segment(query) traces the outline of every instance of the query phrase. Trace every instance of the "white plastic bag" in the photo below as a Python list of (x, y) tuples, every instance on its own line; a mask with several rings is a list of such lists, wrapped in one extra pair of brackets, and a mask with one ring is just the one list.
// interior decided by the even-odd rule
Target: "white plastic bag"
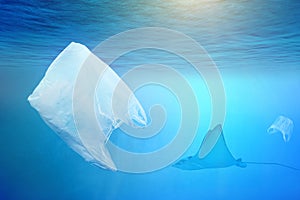
[(292, 120), (284, 116), (278, 116), (271, 126), (269, 127), (267, 131), (269, 134), (273, 134), (277, 132), (280, 132), (282, 134), (283, 138), (284, 141), (287, 142), (289, 141), (292, 135), (294, 125)]
[[(69, 146), (86, 160), (101, 167), (113, 170), (117, 169), (105, 145), (107, 140), (114, 129), (119, 127), (123, 123), (133, 126), (138, 125), (146, 125), (147, 121), (145, 113), (141, 105), (132, 92), (125, 83), (112, 69), (93, 54), (83, 45), (73, 42), (61, 52), (49, 67), (44, 77), (39, 84), (28, 98), (30, 103), (39, 113), (43, 119)], [(82, 94), (86, 98), (95, 98), (95, 111), (101, 131), (97, 130), (92, 126), (87, 126), (82, 130), (76, 126), (74, 119), (73, 100), (73, 95), (75, 83), (79, 84), (77, 78), (82, 66), (87, 64), (87, 59), (91, 59), (92, 64), (95, 68), (88, 68), (88, 73), (93, 74), (95, 70), (102, 70), (102, 76), (96, 89), (96, 96), (86, 97), (86, 94)], [(86, 118), (82, 120), (89, 123), (89, 117), (94, 117), (93, 113), (86, 113), (86, 102), (80, 100), (77, 104), (76, 114), (84, 113)], [(121, 98), (131, 96), (127, 106), (123, 103), (112, 108), (112, 98)], [(117, 84), (121, 85), (122, 90), (115, 91)], [(80, 94), (77, 93), (80, 99)]]

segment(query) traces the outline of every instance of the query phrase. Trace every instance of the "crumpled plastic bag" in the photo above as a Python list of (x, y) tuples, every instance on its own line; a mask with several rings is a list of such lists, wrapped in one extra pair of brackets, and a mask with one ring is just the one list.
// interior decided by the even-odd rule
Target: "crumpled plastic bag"
[(281, 133), (285, 142), (288, 142), (292, 136), (293, 130), (294, 125), (292, 120), (284, 116), (278, 116), (271, 126), (269, 127), (267, 131), (269, 134), (273, 134), (277, 132)]
[[(112, 131), (124, 123), (134, 127), (138, 126), (142, 127), (147, 124), (147, 119), (143, 108), (130, 89), (122, 79), (107, 65), (97, 57), (85, 46), (77, 43), (71, 42), (57, 57), (52, 63), (48, 69), (45, 75), (39, 84), (28, 98), (31, 106), (37, 110), (42, 118), (70, 147), (79, 154), (87, 161), (106, 169), (117, 170), (117, 169), (108, 150), (105, 145)], [(81, 84), (77, 79), (82, 67), (88, 63), (92, 63), (93, 67), (88, 67), (86, 73), (91, 75), (100, 70), (102, 71), (94, 96), (89, 96), (83, 93), (75, 94), (80, 98), (95, 98), (95, 105), (93, 105), (100, 131), (92, 126), (85, 126), (83, 131), (76, 123), (80, 124), (80, 120), (76, 122), (74, 115), (74, 96), (75, 84)], [(88, 113), (87, 106), (85, 101), (78, 101), (76, 104), (76, 114), (85, 114), (83, 121), (88, 122), (93, 120), (94, 113)], [(127, 100), (121, 98), (130, 96), (125, 105), (124, 102), (113, 106), (112, 104), (113, 98), (118, 98), (117, 100), (121, 102)], [(122, 90), (116, 90), (118, 83)], [(90, 78), (86, 76), (86, 81)]]

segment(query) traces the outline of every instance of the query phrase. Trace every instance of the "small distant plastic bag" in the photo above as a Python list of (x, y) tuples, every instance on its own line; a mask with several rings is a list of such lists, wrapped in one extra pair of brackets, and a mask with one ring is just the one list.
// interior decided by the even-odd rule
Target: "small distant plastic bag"
[[(107, 65), (92, 53), (83, 45), (73, 42), (61, 52), (49, 67), (44, 77), (39, 84), (28, 98), (30, 103), (39, 113), (42, 118), (70, 147), (79, 154), (87, 161), (106, 169), (117, 170), (117, 169), (105, 144), (113, 130), (117, 128), (123, 123), (133, 126), (143, 126), (147, 124), (147, 119), (144, 110), (132, 92), (122, 79)], [(88, 58), (92, 58), (93, 65), (104, 71), (95, 92), (96, 103), (95, 108), (98, 121), (102, 131), (96, 133), (96, 130), (89, 126), (85, 127), (86, 134), (82, 131), (80, 136), (74, 120), (73, 103), (73, 95), (75, 83), (81, 68)], [(113, 97), (121, 98), (124, 96), (131, 96), (127, 105), (121, 104), (117, 107), (117, 115), (111, 104)], [(85, 102), (79, 103), (77, 112), (82, 113), (87, 112)], [(117, 90), (116, 94), (113, 92), (118, 84), (122, 86), (123, 90)], [(93, 73), (93, 68), (89, 68), (89, 73)], [(97, 136), (91, 139), (91, 135)], [(88, 121), (91, 119), (83, 119)]]
[(290, 140), (293, 130), (293, 122), (292, 120), (288, 118), (283, 116), (279, 116), (268, 129), (267, 131), (269, 134), (273, 134), (277, 132), (280, 132), (282, 135), (285, 142), (288, 142)]

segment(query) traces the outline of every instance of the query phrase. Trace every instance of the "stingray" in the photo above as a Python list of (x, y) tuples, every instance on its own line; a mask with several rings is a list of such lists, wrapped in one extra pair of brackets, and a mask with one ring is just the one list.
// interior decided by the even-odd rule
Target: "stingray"
[(212, 168), (223, 168), (233, 166), (237, 166), (243, 168), (247, 167), (247, 164), (256, 164), (271, 165), (275, 165), (295, 170), (300, 170), (296, 168), (286, 165), (278, 163), (266, 162), (243, 162), (241, 158), (236, 159), (227, 147), (223, 133), (222, 127), (219, 123), (216, 127), (208, 131), (198, 151), (194, 156), (191, 156), (181, 159), (172, 166), (184, 170), (196, 170)]

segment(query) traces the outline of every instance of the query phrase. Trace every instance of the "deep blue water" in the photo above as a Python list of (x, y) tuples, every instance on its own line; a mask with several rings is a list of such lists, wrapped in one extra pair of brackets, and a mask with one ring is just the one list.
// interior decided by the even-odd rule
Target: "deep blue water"
[[(231, 167), (220, 169), (208, 169), (196, 171), (184, 171), (171, 167), (145, 174), (132, 174), (120, 172), (113, 172), (90, 165), (68, 147), (42, 120), (38, 114), (27, 102), (27, 98), (42, 78), (48, 66), (59, 53), (72, 41), (81, 43), (92, 49), (101, 42), (109, 37), (132, 28), (151, 27), (162, 27), (179, 31), (193, 38), (204, 47), (220, 69), (226, 94), (226, 117), (224, 125), (224, 135), (229, 149), (236, 158), (242, 157), (244, 161), (277, 162), (300, 168), (300, 131), (299, 127), (300, 117), (299, 109), (300, 95), (300, 5), (298, 1), (286, 0), (247, 1), (221, 0), (208, 1), (194, 0), (185, 1), (173, 0), (163, 2), (157, 1), (90, 1), (86, 0), (70, 1), (6, 1), (0, 0), (0, 103), (0, 153), (0, 199), (202, 199), (300, 199), (300, 172), (269, 165), (250, 165), (246, 168)], [(181, 71), (187, 78), (196, 92), (196, 96), (203, 101), (200, 105), (203, 109), (197, 137), (185, 155), (194, 155), (209, 127), (210, 109), (209, 95), (203, 86), (194, 84), (202, 78), (195, 77), (190, 65), (172, 55), (163, 52), (144, 50), (126, 55), (111, 65), (120, 75), (133, 66), (146, 62), (168, 64)], [(178, 120), (173, 113), (179, 106), (168, 103), (162, 91), (157, 92), (150, 91), (138, 94), (146, 107), (161, 100), (170, 112), (169, 123), (161, 133), (162, 142), (170, 139), (169, 135), (178, 125)], [(284, 115), (292, 119), (294, 123), (293, 134), (289, 142), (285, 143), (280, 134), (269, 135), (266, 130), (278, 115)], [(137, 150), (144, 151), (143, 146), (145, 142), (134, 141)], [(163, 145), (156, 142), (146, 148), (152, 150)], [(112, 134), (112, 141), (117, 141), (118, 134)], [(125, 143), (122, 147), (129, 149), (133, 147)]]

